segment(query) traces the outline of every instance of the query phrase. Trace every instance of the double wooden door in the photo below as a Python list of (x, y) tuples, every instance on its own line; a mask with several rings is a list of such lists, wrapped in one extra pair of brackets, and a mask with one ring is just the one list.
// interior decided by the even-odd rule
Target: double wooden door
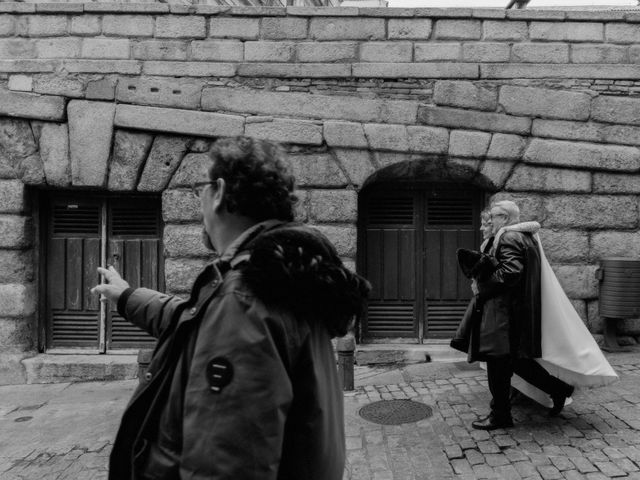
[(46, 219), (44, 227), (46, 294), (45, 305), (46, 349), (80, 349), (104, 353), (111, 350), (130, 349), (153, 345), (154, 339), (118, 315), (115, 305), (102, 301), (89, 290), (101, 281), (97, 271), (97, 266), (112, 265), (132, 287), (146, 287), (162, 291), (164, 282), (160, 202), (158, 198), (131, 196), (109, 196), (79, 195), (49, 195), (42, 209)]
[(422, 185), (396, 185), (373, 188), (361, 195), (360, 203), (359, 268), (371, 282), (373, 287), (367, 311), (361, 323), (363, 337), (368, 338), (399, 338), (421, 342), (425, 339), (450, 338), (455, 331), (471, 296), (470, 283), (462, 274), (457, 265), (456, 252), (458, 248), (478, 249), (480, 240), (479, 231), (479, 218), (482, 197), (481, 192), (464, 185), (430, 184)]

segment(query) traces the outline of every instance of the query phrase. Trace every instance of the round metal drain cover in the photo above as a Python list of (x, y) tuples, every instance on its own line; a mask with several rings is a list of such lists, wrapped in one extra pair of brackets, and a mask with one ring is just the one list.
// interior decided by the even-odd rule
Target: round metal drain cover
[(422, 403), (410, 400), (396, 399), (394, 400), (384, 400), (375, 402), (365, 406), (360, 409), (359, 414), (361, 417), (371, 422), (386, 425), (395, 425), (415, 422), (432, 416), (432, 408)]

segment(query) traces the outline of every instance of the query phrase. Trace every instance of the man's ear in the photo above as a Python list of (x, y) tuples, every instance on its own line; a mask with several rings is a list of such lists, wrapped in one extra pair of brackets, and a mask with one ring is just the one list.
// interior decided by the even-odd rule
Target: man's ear
[(212, 206), (215, 211), (217, 211), (224, 206), (223, 203), (224, 195), (226, 191), (226, 183), (224, 179), (218, 178), (214, 184), (215, 189)]

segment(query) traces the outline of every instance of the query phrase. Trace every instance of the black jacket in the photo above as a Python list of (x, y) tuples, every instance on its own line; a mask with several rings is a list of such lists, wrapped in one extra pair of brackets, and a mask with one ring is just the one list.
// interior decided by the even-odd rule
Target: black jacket
[(299, 225), (265, 222), (199, 275), (187, 301), (145, 289), (127, 290), (120, 299), (119, 309), (126, 318), (160, 339), (149, 366), (150, 380), (138, 388), (125, 411), (110, 458), (110, 479), (286, 480), (342, 480), (345, 457), (342, 394), (330, 337), (346, 333), (352, 316), (359, 311), (370, 287), (365, 280), (346, 270), (330, 243), (317, 231)]

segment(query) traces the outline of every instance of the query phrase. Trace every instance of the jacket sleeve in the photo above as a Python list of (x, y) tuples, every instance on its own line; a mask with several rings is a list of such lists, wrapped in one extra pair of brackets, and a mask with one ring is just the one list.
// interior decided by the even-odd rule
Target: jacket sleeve
[(500, 243), (497, 257), (498, 263), (497, 267), (493, 274), (486, 280), (478, 283), (478, 292), (479, 300), (482, 301), (495, 297), (504, 293), (519, 282), (524, 272), (526, 250), (520, 239), (520, 233), (508, 232), (503, 237)]
[[(282, 319), (269, 313), (260, 302), (243, 300), (241, 293), (228, 293), (211, 303), (201, 323), (185, 395), (183, 428), (184, 436), (179, 478), (193, 480), (276, 480), (281, 456), (286, 421), (293, 394), (287, 367), (287, 341)], [(218, 362), (228, 366), (233, 373), (228, 383), (211, 378), (210, 364)]]
[(123, 316), (129, 321), (142, 329), (154, 337), (159, 338), (162, 333), (168, 326), (178, 306), (185, 302), (184, 300), (149, 289), (143, 288), (138, 288), (129, 292), (122, 309)]

